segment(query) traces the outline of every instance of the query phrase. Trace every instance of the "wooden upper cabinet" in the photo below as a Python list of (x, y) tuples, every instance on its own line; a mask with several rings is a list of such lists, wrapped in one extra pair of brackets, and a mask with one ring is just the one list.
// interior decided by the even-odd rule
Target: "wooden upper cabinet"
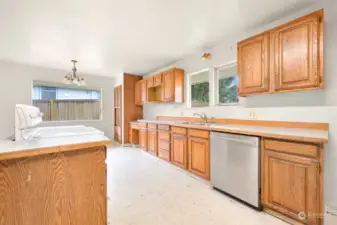
[(150, 88), (154, 86), (154, 77), (150, 77), (146, 79), (146, 84), (147, 88)]
[(155, 75), (154, 78), (154, 85), (152, 86), (157, 86), (162, 85), (162, 74), (157, 74), (159, 75)]
[(163, 101), (166, 102), (174, 101), (175, 94), (175, 90), (174, 85), (175, 85), (174, 76), (174, 70), (168, 70), (170, 71), (163, 72), (162, 76), (163, 88), (163, 94), (162, 92)]
[(240, 42), (238, 45), (238, 64), (239, 86), (239, 95), (244, 96), (248, 94), (268, 92), (269, 90), (269, 33), (266, 33), (259, 35)]
[(143, 104), (147, 102), (147, 84), (146, 80), (142, 80), (140, 83), (140, 90), (141, 88), (140, 95), (141, 103)]
[(256, 36), (247, 39), (238, 43), (238, 64), (239, 86), (239, 95), (244, 96), (252, 94), (267, 93), (323, 88), (324, 86), (323, 44), (324, 40), (324, 14), (323, 10), (319, 10), (303, 17), (297, 19)]
[(141, 81), (140, 81), (136, 83), (135, 86), (135, 104), (138, 105), (142, 105), (141, 96), (142, 92), (141, 91)]
[(319, 186), (319, 162), (309, 158), (265, 150), (263, 153), (264, 160), (262, 166), (263, 175), (262, 182), (263, 185), (262, 190), (262, 204), (267, 207), (294, 219), (299, 221), (299, 213), (304, 212), (303, 216), (308, 215), (301, 222), (305, 224), (319, 224), (319, 217), (309, 215), (318, 215), (320, 209), (319, 198), (320, 189)]
[(271, 50), (272, 54), (271, 62), (273, 74), (275, 81), (275, 91), (304, 89), (320, 87), (324, 86), (323, 77), (322, 66), (323, 48), (322, 44), (323, 38), (323, 22), (323, 11), (319, 11), (291, 22), (271, 31)]

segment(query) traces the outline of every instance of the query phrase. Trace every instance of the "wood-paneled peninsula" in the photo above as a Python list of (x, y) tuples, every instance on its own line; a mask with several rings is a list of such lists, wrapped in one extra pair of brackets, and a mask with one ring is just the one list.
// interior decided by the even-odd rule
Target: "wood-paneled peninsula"
[(10, 225), (37, 224), (50, 225), (54, 224), (67, 225), (75, 224), (88, 225), (107, 225), (106, 194), (107, 183), (106, 180), (106, 146), (111, 141), (106, 137), (99, 134), (92, 135), (83, 135), (14, 142), (10, 141), (0, 141), (0, 225)]

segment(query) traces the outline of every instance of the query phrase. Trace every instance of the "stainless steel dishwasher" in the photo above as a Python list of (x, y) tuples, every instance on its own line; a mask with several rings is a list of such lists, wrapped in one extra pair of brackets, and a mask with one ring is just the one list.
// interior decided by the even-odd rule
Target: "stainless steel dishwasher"
[(261, 211), (260, 200), (260, 138), (258, 137), (216, 132), (211, 132), (211, 183), (215, 189), (219, 190)]

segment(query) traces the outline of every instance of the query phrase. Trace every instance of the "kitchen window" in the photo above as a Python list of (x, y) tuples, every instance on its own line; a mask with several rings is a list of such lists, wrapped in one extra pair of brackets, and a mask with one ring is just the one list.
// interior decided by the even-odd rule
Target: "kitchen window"
[(34, 82), (32, 89), (32, 97), (33, 105), (39, 108), (44, 115), (43, 120), (46, 121), (63, 121), (86, 120), (101, 120), (102, 118), (101, 90), (90, 89), (79, 87), (70, 87), (65, 85), (51, 84), (47, 84), (40, 82)]
[(189, 75), (189, 84), (190, 82), (189, 91), (190, 101), (189, 103), (191, 107), (208, 107), (210, 102), (210, 82), (209, 77), (210, 71), (208, 70), (203, 70), (205, 71), (200, 71)]
[(236, 104), (239, 102), (238, 91), (238, 83), (237, 64), (235, 63), (231, 63), (215, 69), (215, 74), (216, 78), (215, 80), (216, 84), (216, 88), (217, 104), (220, 105), (227, 105)]
[(230, 105), (234, 105), (239, 104), (238, 87), (239, 77), (238, 79), (237, 65), (237, 61), (232, 61), (227, 63), (220, 66), (214, 66), (214, 67), (197, 72), (188, 74), (187, 79), (187, 85), (188, 89), (186, 102), (188, 108), (201, 107), (209, 107)]

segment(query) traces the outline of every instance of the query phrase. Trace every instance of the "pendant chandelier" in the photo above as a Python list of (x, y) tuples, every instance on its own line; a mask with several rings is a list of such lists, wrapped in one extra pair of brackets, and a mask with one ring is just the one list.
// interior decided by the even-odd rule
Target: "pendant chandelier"
[(77, 61), (75, 60), (71, 60), (71, 61), (73, 64), (72, 72), (68, 73), (65, 77), (64, 76), (63, 83), (68, 84), (75, 84), (79, 86), (85, 86), (86, 84), (84, 78), (80, 76), (76, 75), (77, 69), (76, 70), (76, 65)]

